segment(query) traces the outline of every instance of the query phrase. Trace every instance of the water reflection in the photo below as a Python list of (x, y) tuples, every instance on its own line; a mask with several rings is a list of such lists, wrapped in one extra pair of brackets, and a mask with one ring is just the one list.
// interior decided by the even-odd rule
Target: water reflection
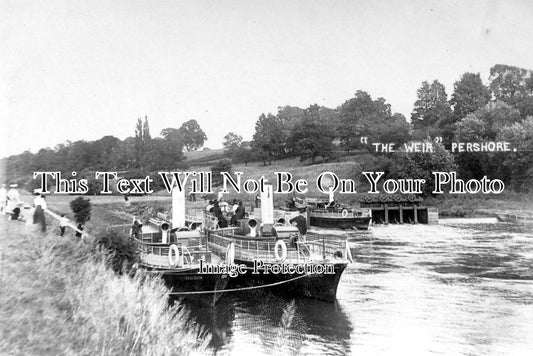
[[(216, 354), (232, 354), (238, 351), (247, 350), (253, 354), (275, 354), (279, 355), (318, 354), (325, 352), (331, 355), (345, 355), (349, 353), (352, 328), (350, 321), (342, 306), (337, 303), (330, 303), (302, 298), (298, 299), (289, 299), (272, 293), (268, 291), (252, 291), (237, 295), (229, 294), (219, 299), (215, 306), (204, 303), (195, 302), (189, 299), (182, 301), (191, 311), (191, 317), (193, 321), (205, 327), (213, 335), (210, 344)], [(319, 349), (317, 345), (328, 345)]]
[(430, 353), (449, 355), (529, 355), (533, 345), (533, 236), (527, 227), (505, 224), (465, 224), (457, 222), (437, 226), (411, 225), (398, 225), (374, 227), (370, 233), (354, 233), (350, 236), (355, 263), (347, 268), (340, 282), (336, 304), (306, 299), (287, 299), (264, 291), (242, 294), (228, 294), (223, 296), (215, 307), (204, 304), (191, 306), (193, 320), (206, 327), (212, 335), (211, 346), (214, 353), (222, 355), (231, 354), (283, 355), (288, 354), (345, 355), (349, 354), (396, 355), (425, 355)]

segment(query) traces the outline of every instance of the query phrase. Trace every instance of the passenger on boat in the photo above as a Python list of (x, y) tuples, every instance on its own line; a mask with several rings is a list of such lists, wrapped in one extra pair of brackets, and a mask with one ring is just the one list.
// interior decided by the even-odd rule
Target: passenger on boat
[(139, 234), (140, 234), (142, 230), (142, 226), (137, 219), (135, 219), (131, 228), (131, 236), (137, 238), (139, 238)]
[(307, 220), (303, 213), (301, 211), (300, 214), (289, 221), (292, 224), (297, 226), (300, 236), (300, 241), (305, 242), (306, 240), (307, 224)]
[(235, 213), (239, 205), (238, 204), (236, 199), (234, 199), (233, 202), (232, 208), (231, 210), (232, 214), (236, 214)]
[(294, 194), (293, 195), (293, 196), (285, 201), (288, 209), (296, 209), (296, 198)]
[(334, 208), (335, 206), (335, 204), (334, 191), (332, 186), (329, 187), (328, 195), (329, 201), (326, 207), (327, 208)]
[(243, 219), (245, 215), (245, 209), (241, 200), (239, 202), (234, 214), (231, 219), (230, 223), (231, 225), (235, 225), (237, 224), (239, 220)]
[(213, 201), (209, 201), (209, 203), (206, 207), (206, 212), (213, 212), (214, 207), (214, 203)]
[(218, 219), (218, 226), (221, 228), (227, 227), (229, 225), (228, 224), (225, 218), (219, 205), (218, 201), (215, 201), (214, 203), (213, 212), (214, 216)]

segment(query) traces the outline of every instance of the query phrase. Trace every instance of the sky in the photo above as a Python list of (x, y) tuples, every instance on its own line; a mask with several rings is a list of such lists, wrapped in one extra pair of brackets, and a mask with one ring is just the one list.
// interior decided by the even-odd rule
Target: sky
[(0, 0), (0, 139), (0, 157), (55, 146), (66, 141), (95, 140), (109, 134), (122, 139), (133, 135), (137, 118), (147, 116), (153, 138), (167, 127), (179, 128), (183, 122), (195, 118), (208, 137), (205, 147), (221, 148), (224, 135), (232, 131), (250, 140), (260, 113), (277, 113), (278, 107), (288, 105), (305, 108), (314, 103), (334, 108), (354, 96), (357, 90), (367, 91), (373, 98), (384, 97), (393, 109), (409, 118), (421, 83), (437, 79), (445, 85), (449, 96), (453, 91), (453, 84), (465, 72), (480, 73), (484, 83), (488, 85), (489, 69), (497, 63), (533, 69), (533, 1), (446, 1), (322, 1), (232, 0), (222, 1), (84, 0), (44, 1)]

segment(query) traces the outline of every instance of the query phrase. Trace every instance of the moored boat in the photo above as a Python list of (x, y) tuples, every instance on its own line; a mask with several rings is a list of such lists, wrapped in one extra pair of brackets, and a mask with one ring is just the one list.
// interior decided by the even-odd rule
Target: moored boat
[[(202, 237), (202, 233), (198, 229), (192, 230), (180, 229), (180, 231), (163, 230), (152, 232), (149, 225), (143, 232), (132, 237), (140, 250), (140, 266), (149, 272), (160, 275), (174, 294), (195, 295), (195, 292), (216, 292), (226, 288), (228, 279), (227, 273), (202, 274), (200, 270), (202, 264), (216, 263), (217, 258), (211, 252)], [(163, 238), (166, 233), (167, 239)]]
[(194, 217), (185, 215), (184, 195), (181, 191), (178, 195), (173, 192), (172, 218), (168, 219), (167, 215), (159, 214), (157, 218), (150, 218), (147, 224), (143, 225), (135, 221), (131, 227), (126, 225), (111, 227), (115, 229), (122, 228), (122, 232), (129, 234), (135, 243), (140, 253), (139, 265), (149, 274), (157, 274), (164, 280), (174, 296), (205, 296), (212, 297), (214, 301), (218, 296), (217, 292), (226, 288), (229, 278), (228, 273), (224, 272), (204, 274), (201, 270), (202, 265), (216, 263), (218, 260), (217, 256), (213, 255), (206, 244), (205, 236), (201, 230), (202, 221)]
[(347, 229), (368, 230), (372, 218), (370, 209), (358, 209), (341, 207), (325, 208), (318, 208), (309, 207), (308, 212), (311, 226), (330, 228)]
[[(227, 264), (245, 266), (238, 275), (231, 279), (229, 289), (233, 286), (263, 286), (270, 285), (277, 291), (291, 295), (299, 295), (329, 301), (334, 301), (341, 276), (349, 261), (350, 253), (347, 240), (328, 239), (324, 236), (314, 241), (296, 241), (297, 229), (290, 225), (264, 226), (260, 234), (254, 237), (250, 236), (249, 229), (239, 227), (217, 228), (215, 221), (207, 227), (208, 244), (213, 253), (224, 259)], [(254, 226), (254, 219), (242, 222)]]
[[(220, 228), (218, 219), (211, 214), (205, 214), (204, 227), (207, 233), (208, 247), (228, 265), (240, 266), (239, 274), (230, 279), (228, 288), (270, 288), (277, 292), (293, 296), (298, 295), (334, 302), (341, 276), (351, 258), (351, 254), (347, 239), (329, 238), (323, 235), (312, 241), (302, 241), (297, 228), (286, 221), (274, 223), (274, 213), (270, 194), (261, 194), (261, 217), (241, 219), (239, 226)], [(267, 190), (272, 187), (267, 185)]]
[(336, 204), (331, 205), (328, 201), (309, 198), (307, 198), (302, 201), (295, 201), (293, 205), (296, 208), (301, 210), (306, 209), (309, 217), (309, 223), (311, 226), (327, 228), (347, 229), (368, 230), (372, 217), (372, 211), (368, 208), (362, 208), (346, 207)]

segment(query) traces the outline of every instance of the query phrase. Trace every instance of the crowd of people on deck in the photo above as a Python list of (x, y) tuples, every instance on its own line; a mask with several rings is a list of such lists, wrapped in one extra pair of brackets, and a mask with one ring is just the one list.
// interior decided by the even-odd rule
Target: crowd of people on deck
[[(246, 215), (246, 211), (242, 201), (237, 201), (235, 198), (231, 207), (227, 202), (221, 201), (217, 199), (209, 201), (206, 207), (206, 211), (213, 214), (217, 218), (219, 228), (228, 227), (228, 225), (235, 226), (239, 225), (239, 221), (243, 219)], [(229, 225), (226, 217), (230, 217)]]
[[(18, 189), (18, 185), (14, 183), (9, 185), (9, 189), (8, 190), (6, 184), (1, 184), (0, 189), (0, 215), (7, 216), (12, 221), (22, 221), (28, 226), (38, 225), (43, 233), (47, 231), (47, 224), (45, 214), (48, 208), (45, 195), (38, 191), (35, 192), (35, 197), (32, 205), (26, 203), (21, 199), (21, 195)], [(70, 221), (63, 213), (59, 221), (59, 235), (64, 236), (66, 228), (69, 225)], [(79, 231), (83, 230), (83, 224), (79, 224), (77, 227)], [(81, 237), (82, 233), (76, 232), (76, 236)]]
[[(238, 226), (240, 221), (246, 217), (246, 211), (242, 201), (237, 201), (235, 198), (230, 209), (229, 204), (223, 201), (221, 202), (217, 199), (209, 201), (206, 207), (206, 211), (214, 215), (218, 221), (218, 227), (222, 228), (230, 226)], [(306, 242), (307, 224), (307, 218), (304, 212), (301, 209), (299, 214), (288, 222), (298, 228), (298, 236), (290, 243), (293, 244), (297, 242), (295, 241)], [(256, 195), (255, 203), (258, 205), (260, 199)], [(229, 224), (228, 223), (227, 217), (230, 217)]]

